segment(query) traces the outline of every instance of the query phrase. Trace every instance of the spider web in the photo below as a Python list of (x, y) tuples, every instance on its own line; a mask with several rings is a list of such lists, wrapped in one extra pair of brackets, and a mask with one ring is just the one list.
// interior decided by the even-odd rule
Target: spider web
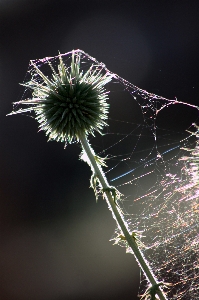
[[(198, 176), (199, 145), (197, 128), (191, 124), (197, 121), (199, 107), (176, 100), (169, 100), (146, 91), (135, 86), (107, 69), (105, 65), (101, 63), (81, 50), (75, 50), (76, 55), (79, 55), (81, 62), (80, 66), (83, 72), (90, 70), (99, 70), (103, 73), (108, 73), (112, 75), (112, 82), (106, 85), (109, 92), (110, 111), (108, 122), (109, 126), (104, 129), (102, 137), (98, 132), (95, 137), (89, 136), (91, 145), (99, 156), (106, 157), (107, 167), (105, 171), (110, 184), (115, 186), (124, 196), (118, 203), (132, 232), (136, 232), (143, 252), (159, 282), (170, 283), (169, 288), (165, 289), (168, 299), (199, 299), (199, 273), (198, 248), (199, 242), (198, 215), (199, 209), (198, 190), (199, 174)], [(32, 77), (40, 83), (41, 78), (34, 71), (33, 62), (49, 79), (52, 74), (51, 65), (56, 70), (59, 63), (59, 56), (31, 61), (29, 67), (25, 81)], [(72, 52), (61, 55), (65, 65), (70, 67)], [(27, 98), (29, 93), (27, 89), (23, 98)], [(117, 238), (117, 228), (112, 239)], [(184, 121), (177, 122), (179, 118)], [(127, 246), (121, 242), (121, 246)]]

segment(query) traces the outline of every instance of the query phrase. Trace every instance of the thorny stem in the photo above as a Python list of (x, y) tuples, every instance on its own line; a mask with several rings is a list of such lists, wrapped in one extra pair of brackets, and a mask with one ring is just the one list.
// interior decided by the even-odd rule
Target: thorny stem
[[(110, 187), (103, 171), (100, 165), (96, 161), (94, 156), (95, 156), (94, 150), (91, 147), (84, 134), (78, 136), (81, 143), (84, 151), (85, 151), (90, 162), (90, 165), (94, 175), (98, 178), (100, 184), (105, 194), (105, 198), (112, 213), (113, 217), (116, 221), (131, 249), (137, 261), (149, 282), (150, 282), (152, 286), (159, 286), (159, 284), (147, 262), (143, 256), (137, 244), (135, 239), (133, 238), (129, 232), (128, 226), (126, 222), (124, 221), (123, 217), (116, 204), (115, 205), (115, 200), (111, 192), (111, 187)], [(166, 296), (159, 287), (156, 292), (160, 300), (167, 300)]]

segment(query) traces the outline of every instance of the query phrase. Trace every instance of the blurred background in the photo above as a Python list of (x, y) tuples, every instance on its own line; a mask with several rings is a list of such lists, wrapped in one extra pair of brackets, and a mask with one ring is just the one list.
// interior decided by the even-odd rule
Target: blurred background
[[(81, 150), (78, 145), (71, 145), (64, 148), (64, 144), (53, 142), (48, 143), (44, 133), (38, 133), (37, 123), (34, 119), (19, 115), (6, 117), (12, 110), (12, 102), (20, 101), (24, 88), (17, 83), (23, 82), (28, 68), (29, 60), (57, 55), (59, 51), (63, 53), (79, 48), (106, 65), (108, 69), (143, 89), (170, 99), (176, 99), (198, 105), (199, 87), (198, 73), (199, 65), (198, 55), (199, 51), (199, 1), (177, 1), (59, 0), (0, 0), (0, 89), (1, 93), (0, 120), (0, 300), (78, 300), (89, 299), (102, 300), (137, 299), (140, 283), (140, 272), (133, 256), (125, 253), (125, 249), (113, 245), (109, 240), (114, 234), (115, 224), (105, 202), (101, 200), (96, 204), (93, 192), (89, 187), (90, 171), (87, 165), (78, 159)], [(179, 128), (181, 123), (186, 122), (187, 127), (196, 120), (184, 110), (179, 117), (174, 113), (167, 121), (172, 122)]]

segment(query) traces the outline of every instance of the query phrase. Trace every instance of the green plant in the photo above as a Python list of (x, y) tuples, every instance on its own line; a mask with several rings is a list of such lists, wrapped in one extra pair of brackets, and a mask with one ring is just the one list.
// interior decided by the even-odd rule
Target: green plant
[(39, 122), (39, 128), (45, 132), (49, 139), (69, 143), (76, 141), (80, 143), (82, 147), (82, 151), (81, 158), (88, 163), (92, 171), (91, 184), (96, 196), (102, 195), (106, 200), (119, 229), (120, 233), (117, 238), (127, 243), (150, 284), (150, 286), (143, 297), (149, 297), (154, 300), (156, 295), (162, 300), (167, 298), (160, 287), (164, 283), (158, 282), (141, 251), (142, 246), (137, 237), (136, 231), (131, 233), (125, 221), (121, 210), (117, 202), (121, 195), (119, 191), (114, 186), (110, 186), (107, 180), (102, 168), (105, 164), (105, 159), (96, 155), (88, 140), (88, 134), (94, 135), (95, 131), (100, 132), (107, 125), (106, 120), (108, 117), (108, 112), (109, 106), (107, 102), (108, 98), (108, 93), (105, 88), (105, 85), (112, 80), (112, 75), (107, 72), (103, 74), (97, 66), (90, 68), (84, 74), (81, 70), (80, 65), (80, 50), (72, 51), (72, 61), (70, 67), (65, 65), (61, 55), (59, 55), (59, 63), (56, 71), (50, 62), (48, 62), (52, 72), (50, 78), (43, 73), (34, 62), (31, 62), (34, 71), (31, 80), (23, 84), (27, 88), (31, 90), (32, 94), (32, 98), (19, 101), (14, 104), (20, 105), (26, 105), (26, 108), (13, 111), (10, 115), (33, 111), (36, 115), (35, 119)]

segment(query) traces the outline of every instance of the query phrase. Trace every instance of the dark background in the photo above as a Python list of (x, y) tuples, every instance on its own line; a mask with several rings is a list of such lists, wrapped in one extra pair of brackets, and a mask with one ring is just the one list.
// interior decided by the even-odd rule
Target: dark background
[[(0, 0), (0, 89), (1, 93), (0, 120), (0, 299), (7, 300), (52, 300), (73, 300), (92, 299), (99, 300), (136, 299), (139, 287), (139, 270), (133, 256), (125, 253), (125, 249), (113, 245), (109, 240), (114, 233), (115, 225), (104, 201), (100, 200), (97, 205), (92, 191), (89, 187), (90, 170), (87, 165), (77, 159), (81, 149), (76, 145), (69, 146), (64, 150), (63, 144), (54, 142), (47, 143), (44, 133), (38, 133), (37, 124), (33, 119), (18, 115), (10, 117), (5, 117), (12, 109), (12, 102), (19, 101), (24, 89), (18, 83), (23, 82), (28, 66), (29, 60), (58, 55), (58, 50), (63, 53), (79, 48), (106, 64), (107, 68), (141, 88), (171, 99), (176, 97), (180, 100), (197, 105), (199, 92), (198, 72), (199, 62), (199, 1), (163, 1), (55, 0)], [(184, 109), (180, 118), (175, 113), (167, 120), (179, 126), (185, 119), (187, 128), (195, 120)]]

